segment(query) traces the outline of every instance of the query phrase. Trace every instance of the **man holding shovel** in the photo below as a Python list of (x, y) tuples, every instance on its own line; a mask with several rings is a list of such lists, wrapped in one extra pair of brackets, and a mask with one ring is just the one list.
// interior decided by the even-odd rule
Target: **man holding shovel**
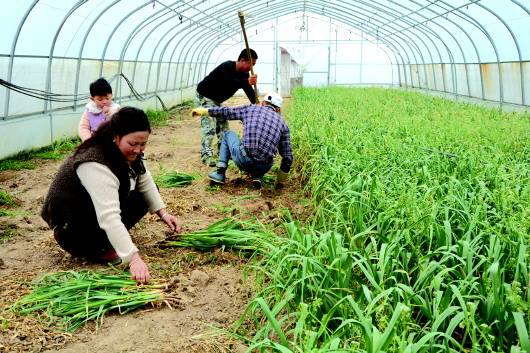
[[(251, 103), (256, 103), (257, 92), (251, 87), (257, 83), (257, 75), (248, 75), (255, 63), (258, 57), (255, 51), (251, 49), (243, 49), (236, 62), (232, 61), (226, 61), (219, 65), (200, 82), (197, 87), (195, 106), (205, 108), (220, 107), (222, 103), (234, 95), (238, 89), (243, 89)], [(201, 116), (201, 159), (204, 164), (212, 167), (216, 165), (214, 158), (213, 160), (212, 141), (216, 134), (218, 138), (218, 146), (220, 146), (223, 131), (228, 130), (228, 123), (225, 119), (217, 118), (213, 118), (207, 115)]]

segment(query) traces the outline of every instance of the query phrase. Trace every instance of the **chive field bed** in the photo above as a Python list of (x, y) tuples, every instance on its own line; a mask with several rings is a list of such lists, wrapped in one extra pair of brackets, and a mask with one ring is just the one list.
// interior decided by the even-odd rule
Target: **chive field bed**
[(528, 116), (505, 113), (400, 90), (371, 88), (354, 89), (333, 88), (297, 89), (287, 117), (305, 192), (310, 197), (314, 215), (304, 226), (288, 223), (285, 237), (265, 254), (256, 268), (262, 289), (242, 318), (239, 334), (247, 334), (249, 346), (257, 351), (312, 352), (530, 352), (529, 328), (530, 312), (529, 272), (530, 198), (530, 122)]
[(12, 308), (15, 312), (24, 315), (41, 313), (51, 322), (58, 322), (63, 325), (66, 331), (73, 332), (89, 321), (93, 320), (100, 325), (106, 312), (115, 312), (123, 314), (142, 307), (148, 304), (162, 301), (167, 302), (169, 298), (164, 298), (161, 287), (156, 285), (137, 285), (135, 281), (130, 278), (130, 274), (124, 273), (110, 275), (87, 271), (67, 271), (54, 273), (45, 276), (34, 285), (31, 292), (16, 302)]

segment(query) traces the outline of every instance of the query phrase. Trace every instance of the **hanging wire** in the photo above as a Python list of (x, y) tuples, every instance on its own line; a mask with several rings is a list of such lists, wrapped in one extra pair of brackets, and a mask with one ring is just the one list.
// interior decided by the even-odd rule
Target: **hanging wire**
[[(19, 93), (25, 95), (38, 99), (54, 102), (74, 102), (88, 99), (90, 95), (86, 94), (72, 95), (58, 94), (37, 89), (20, 86), (4, 80), (0, 78), (0, 85)], [(156, 94), (145, 96), (141, 95), (134, 87), (128, 78), (122, 73), (116, 74), (109, 79), (109, 83), (120, 77), (126, 82), (130, 89), (131, 94), (139, 101), (143, 101), (152, 97), (156, 97), (160, 103), (164, 111), (168, 111), (168, 110), (162, 99)]]
[(0, 78), (0, 85), (1, 85), (9, 89), (22, 94), (39, 99), (44, 100), (56, 102), (71, 102), (77, 100), (89, 99), (87, 94), (80, 95), (69, 95), (57, 94), (48, 92), (41, 90), (19, 86), (4, 80)]

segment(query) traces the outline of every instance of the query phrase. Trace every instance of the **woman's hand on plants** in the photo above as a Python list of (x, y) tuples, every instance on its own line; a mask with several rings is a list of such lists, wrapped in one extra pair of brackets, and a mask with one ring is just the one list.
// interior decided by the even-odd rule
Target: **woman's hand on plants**
[(149, 281), (150, 277), (149, 271), (147, 266), (141, 258), (137, 252), (133, 256), (129, 264), (131, 275), (133, 279), (140, 283), (146, 283)]

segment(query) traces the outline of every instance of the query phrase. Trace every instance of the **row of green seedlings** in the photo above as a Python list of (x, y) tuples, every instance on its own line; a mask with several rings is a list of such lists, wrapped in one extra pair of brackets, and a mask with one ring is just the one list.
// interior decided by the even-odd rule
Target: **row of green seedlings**
[[(135, 281), (131, 279), (129, 273), (123, 272), (109, 274), (90, 271), (64, 271), (47, 275), (32, 285), (30, 293), (24, 296), (13, 305), (12, 310), (21, 315), (34, 314), (44, 318), (43, 320), (52, 325), (58, 326), (70, 332), (74, 332), (88, 322), (95, 321), (97, 328), (101, 325), (104, 315), (109, 312), (124, 314), (147, 305), (160, 305), (167, 304), (170, 308), (174, 299), (163, 290), (168, 287), (165, 283), (142, 285), (137, 285)], [(257, 252), (263, 252), (273, 237), (272, 233), (266, 231), (262, 225), (247, 221), (237, 221), (231, 218), (226, 218), (214, 223), (205, 229), (180, 235), (177, 240), (167, 241), (159, 245), (163, 247), (184, 247), (207, 251), (217, 248), (231, 249), (250, 254)]]
[(50, 145), (36, 150), (22, 152), (12, 157), (0, 161), (0, 171), (11, 170), (16, 170), (35, 169), (37, 166), (37, 162), (39, 159), (52, 160), (56, 160), (64, 158), (69, 153), (78, 146), (80, 141), (79, 138), (67, 138), (56, 141)]
[(311, 195), (314, 215), (304, 231), (288, 231), (293, 242), (267, 254), (263, 264), (264, 289), (246, 319), (261, 327), (251, 339), (252, 347), (270, 351), (293, 352), (464, 352), (530, 352), (529, 327), (530, 309), (528, 236), (530, 227), (530, 162), (528, 158), (530, 122), (528, 118), (397, 90), (322, 88), (296, 91), (289, 121), (297, 154), (304, 156), (304, 164), (299, 166), (307, 194)]

